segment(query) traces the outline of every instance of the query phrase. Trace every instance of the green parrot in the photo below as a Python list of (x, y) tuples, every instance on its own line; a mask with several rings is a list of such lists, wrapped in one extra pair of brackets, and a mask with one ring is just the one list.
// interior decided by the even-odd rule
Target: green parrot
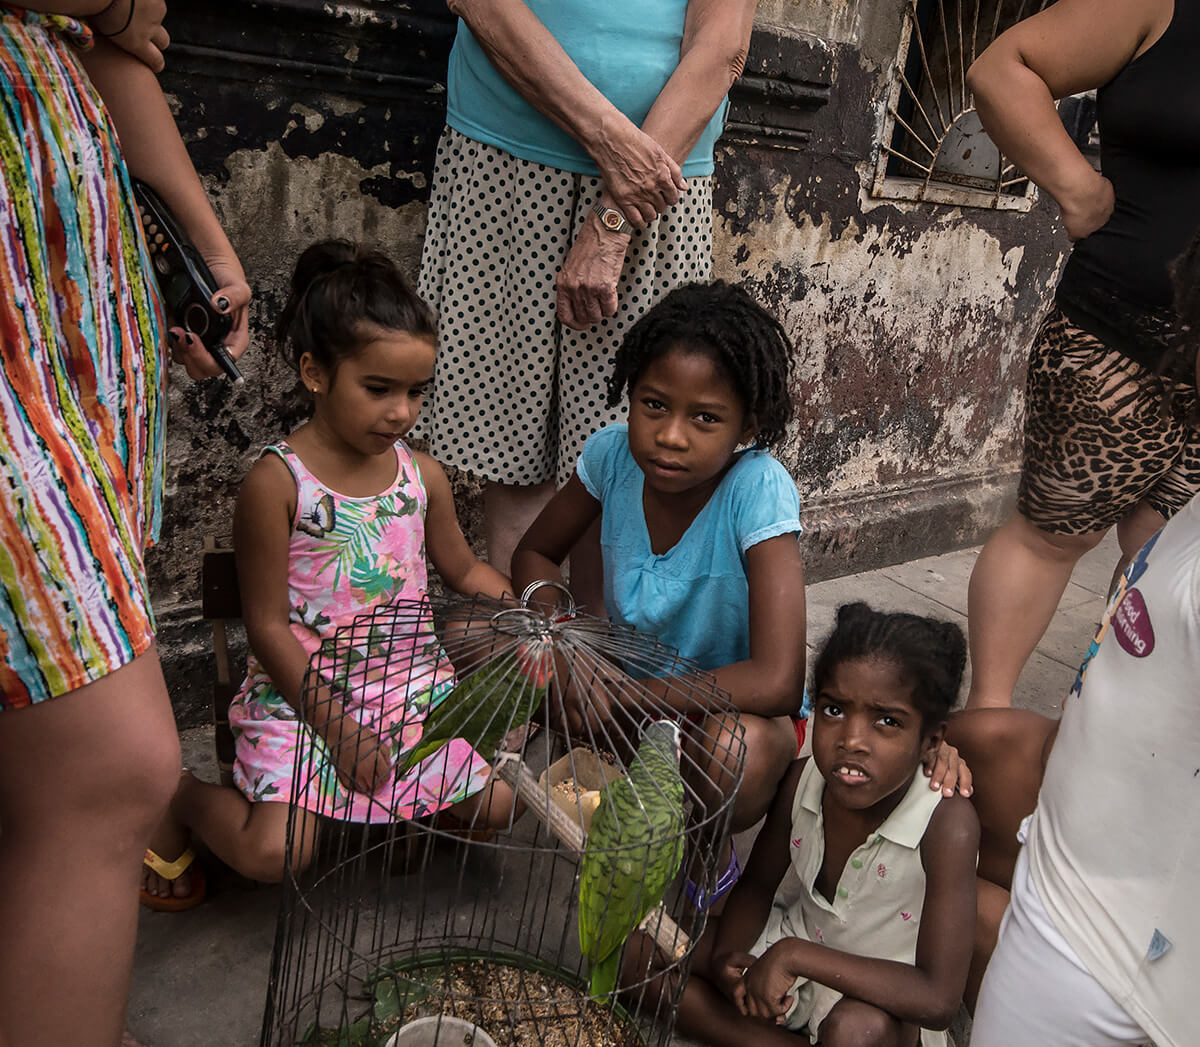
[(581, 950), (590, 967), (590, 996), (607, 999), (616, 988), (623, 943), (647, 913), (658, 906), (682, 864), (684, 845), (684, 785), (680, 771), (680, 729), (673, 721), (659, 720), (647, 725), (627, 775), (606, 786), (590, 826), (580, 870), (579, 931)]
[(426, 717), (420, 739), (397, 766), (396, 775), (399, 779), (454, 738), (463, 738), (486, 759), (491, 760), (497, 747), (511, 728), (529, 721), (544, 698), (550, 663), (550, 653), (536, 645), (521, 644), (513, 651), (462, 677), (447, 695)]

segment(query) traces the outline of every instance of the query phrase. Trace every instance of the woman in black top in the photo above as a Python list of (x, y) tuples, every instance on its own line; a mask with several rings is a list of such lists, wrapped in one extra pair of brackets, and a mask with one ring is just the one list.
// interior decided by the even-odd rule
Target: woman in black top
[[(1200, 0), (1061, 0), (1000, 36), (974, 64), (967, 76), (982, 122), (1001, 150), (1059, 203), (1067, 233), (1076, 244), (1030, 358), (1022, 471), (1017, 510), (986, 544), (972, 574), (969, 595), (969, 626), (973, 679), (967, 706), (1009, 705), (1021, 668), (1046, 630), (1077, 561), (1116, 524), (1124, 562), (1200, 488), (1200, 434), (1192, 424), (1196, 405), (1195, 378), (1185, 372), (1160, 374), (1173, 320), (1169, 262), (1184, 250), (1200, 218)], [(1102, 174), (1095, 171), (1072, 142), (1057, 116), (1054, 99), (1098, 87)]]

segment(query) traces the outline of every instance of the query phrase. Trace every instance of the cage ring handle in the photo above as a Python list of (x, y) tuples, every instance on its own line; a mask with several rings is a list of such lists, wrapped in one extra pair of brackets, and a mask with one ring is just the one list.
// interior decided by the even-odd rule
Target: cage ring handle
[(560, 582), (546, 579), (539, 579), (528, 584), (522, 592), (520, 602), (522, 608), (528, 608), (530, 599), (534, 592), (544, 587), (550, 587), (556, 589), (566, 597), (566, 606), (561, 615), (554, 621), (559, 622), (575, 618), (577, 611), (577, 607), (572, 594), (568, 588)]

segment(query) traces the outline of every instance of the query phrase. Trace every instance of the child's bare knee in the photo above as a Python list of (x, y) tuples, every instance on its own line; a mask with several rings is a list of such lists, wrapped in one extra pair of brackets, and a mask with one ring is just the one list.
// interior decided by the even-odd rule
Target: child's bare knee
[(618, 979), (618, 987), (627, 1005), (632, 1009), (644, 1015), (656, 1015), (667, 1000), (673, 974), (666, 959), (650, 936), (641, 931), (635, 931), (626, 943)]
[[(272, 834), (259, 837), (244, 851), (244, 865), (238, 871), (249, 878), (264, 883), (274, 884), (283, 881), (287, 857), (286, 839), (282, 834), (276, 835)], [(293, 859), (293, 864), (299, 871), (308, 865), (307, 855), (298, 852)]]
[(241, 871), (250, 879), (267, 884), (277, 884), (283, 881), (285, 869), (285, 856), (282, 850), (277, 852), (273, 851), (261, 850), (248, 857), (246, 868)]
[(901, 1024), (891, 1015), (879, 1008), (857, 1000), (842, 999), (820, 1023), (820, 1042), (823, 1047), (898, 1047)]
[(736, 716), (720, 713), (707, 715), (697, 730), (689, 731), (688, 751), (695, 768), (697, 781), (693, 782), (693, 787), (706, 807), (714, 809), (728, 796), (732, 794), (737, 784), (737, 769), (748, 746), (744, 748)]

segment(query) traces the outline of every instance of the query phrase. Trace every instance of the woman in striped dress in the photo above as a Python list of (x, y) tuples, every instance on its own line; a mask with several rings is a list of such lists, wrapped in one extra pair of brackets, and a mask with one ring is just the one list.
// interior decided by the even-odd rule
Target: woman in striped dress
[[(163, 477), (166, 344), (193, 377), (218, 373), (202, 347), (179, 329), (168, 334), (132, 198), (126, 161), (178, 214), (222, 286), (214, 302), (234, 316), (233, 356), (245, 349), (249, 288), (193, 171), (155, 77), (167, 39), (158, 0), (28, 0), (23, 8), (0, 4), (0, 927), (0, 1043), (23, 1047), (65, 1044), (113, 1047), (120, 1042), (133, 953), (141, 854), (179, 778), (179, 745), (157, 655), (142, 553), (158, 531)], [(93, 31), (108, 38), (91, 49)]]

